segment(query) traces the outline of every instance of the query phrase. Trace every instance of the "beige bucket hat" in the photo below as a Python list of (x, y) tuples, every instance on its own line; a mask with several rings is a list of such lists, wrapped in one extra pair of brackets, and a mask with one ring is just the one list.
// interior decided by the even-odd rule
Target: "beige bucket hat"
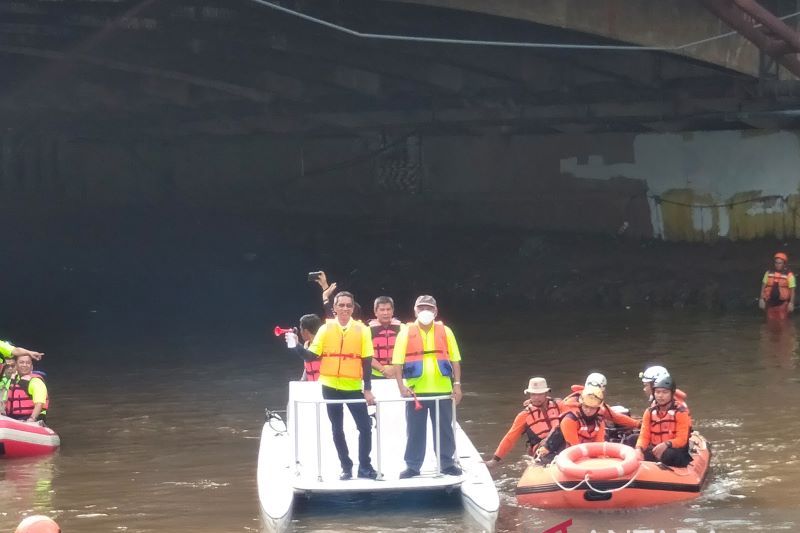
[(532, 394), (545, 393), (551, 390), (548, 386), (546, 379), (541, 377), (534, 377), (529, 380), (528, 388), (524, 390), (524, 394)]

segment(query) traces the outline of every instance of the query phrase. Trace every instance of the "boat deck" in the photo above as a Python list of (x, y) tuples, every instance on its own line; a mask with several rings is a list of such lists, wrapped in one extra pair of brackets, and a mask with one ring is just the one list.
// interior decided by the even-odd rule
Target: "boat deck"
[[(406, 444), (405, 401), (400, 395), (395, 380), (374, 380), (373, 391), (379, 404), (369, 408), (373, 424), (372, 466), (380, 473), (377, 480), (355, 478), (345, 481), (339, 481), (341, 468), (332, 439), (332, 432), (320, 386), (316, 383), (294, 382), (290, 383), (290, 399), (288, 409), (289, 433), (297, 432), (293, 441), (295, 474), (292, 484), (296, 491), (307, 492), (351, 492), (360, 491), (441, 489), (460, 485), (469, 475), (467, 469), (461, 477), (439, 474), (434, 446), (436, 435), (429, 424), (426, 458), (419, 476), (407, 479), (399, 479), (400, 472), (406, 468), (403, 458)], [(345, 404), (344, 428), (351, 459), (354, 463), (353, 471), (354, 477), (358, 470), (358, 432)], [(471, 444), (456, 423), (456, 450), (469, 449)], [(452, 409), (452, 403), (448, 398), (440, 401), (440, 409)], [(466, 466), (460, 456), (459, 462)]]
[[(407, 440), (405, 414), (407, 400), (401, 397), (395, 380), (375, 380), (372, 386), (378, 405), (368, 407), (373, 422), (371, 464), (379, 474), (378, 480), (362, 479), (340, 480), (341, 467), (333, 441), (331, 427), (327, 414), (327, 403), (352, 403), (363, 400), (326, 402), (322, 397), (320, 384), (316, 382), (291, 382), (285, 421), (278, 419), (267, 420), (264, 426), (259, 454), (258, 483), (262, 514), (271, 531), (279, 531), (286, 527), (290, 519), (293, 495), (333, 494), (411, 491), (460, 490), (466, 511), (487, 530), (493, 530), (499, 506), (499, 499), (495, 485), (479, 453), (458, 424), (454, 422), (457, 462), (464, 472), (457, 477), (440, 473), (440, 461), (435, 451), (438, 433), (429, 424), (426, 453), (420, 476), (400, 480), (399, 475), (406, 467), (404, 455)], [(358, 471), (358, 432), (345, 404), (344, 430), (355, 477)], [(454, 409), (450, 397), (440, 397), (439, 410)]]

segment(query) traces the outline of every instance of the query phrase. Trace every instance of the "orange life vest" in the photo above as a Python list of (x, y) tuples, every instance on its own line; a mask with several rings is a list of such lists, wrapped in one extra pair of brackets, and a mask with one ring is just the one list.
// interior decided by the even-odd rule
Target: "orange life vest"
[(374, 358), (383, 365), (390, 365), (397, 335), (401, 327), (401, 322), (393, 318), (389, 325), (384, 326), (376, 319), (370, 320), (369, 325), (371, 331), (374, 351)]
[(590, 442), (594, 442), (597, 434), (601, 429), (603, 422), (603, 416), (599, 410), (595, 416), (590, 419), (586, 418), (580, 408), (572, 409), (563, 414), (561, 418), (570, 418), (579, 422), (578, 435), (580, 439), (580, 443)]
[[(788, 268), (780, 272), (772, 270), (767, 271), (767, 282), (764, 286), (762, 297), (766, 302), (777, 303), (789, 301), (791, 296), (789, 285), (789, 277), (791, 272)], [(773, 297), (776, 284), (777, 290), (778, 301)]]
[(434, 322), (433, 327), (434, 341), (434, 349), (425, 351), (419, 325), (415, 322), (408, 324), (408, 339), (404, 363), (403, 377), (408, 378), (416, 378), (421, 376), (423, 371), (423, 359), (425, 355), (435, 354), (440, 372), (444, 376), (452, 376), (452, 366), (450, 359), (447, 343), (447, 338), (444, 324), (441, 322)]
[(352, 320), (349, 326), (344, 333), (336, 320), (328, 318), (320, 359), (319, 374), (330, 377), (354, 379), (362, 379), (362, 350), (363, 332), (362, 328), (367, 327), (357, 320)]
[(677, 431), (676, 413), (687, 411), (684, 407), (678, 405), (673, 401), (668, 410), (661, 417), (658, 405), (653, 405), (651, 409), (650, 426), (651, 444), (656, 445), (675, 438)]
[(535, 446), (549, 435), (552, 430), (560, 423), (561, 409), (556, 401), (548, 396), (544, 409), (531, 406), (530, 404), (526, 406), (527, 415), (525, 432), (528, 438), (528, 442), (531, 447)]
[(321, 361), (319, 358), (314, 360), (308, 361), (309, 360), (304, 361), (305, 379), (307, 381), (318, 381), (320, 373)]
[[(30, 385), (33, 379), (37, 379), (44, 380), (40, 374), (34, 373), (28, 376), (22, 377), (15, 381), (9, 389), (6, 406), (6, 412), (9, 417), (17, 419), (28, 419), (33, 412), (35, 405), (29, 391)], [(49, 396), (48, 396), (40, 413), (40, 417), (44, 416), (49, 406)]]

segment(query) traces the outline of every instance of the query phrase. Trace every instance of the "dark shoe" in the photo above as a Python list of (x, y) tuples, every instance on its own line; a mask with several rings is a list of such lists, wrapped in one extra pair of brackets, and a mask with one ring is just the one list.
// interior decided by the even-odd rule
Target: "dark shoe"
[(376, 470), (370, 466), (366, 468), (358, 468), (358, 478), (371, 479), (375, 479), (379, 476)]
[(408, 468), (406, 469), (400, 473), (399, 478), (402, 479), (406, 479), (414, 477), (419, 475), (420, 473), (421, 472)]
[(353, 476), (352, 475), (352, 471), (350, 470), (343, 470), (341, 474), (340, 475), (339, 479), (343, 481), (346, 480), (351, 480)]
[(442, 473), (447, 475), (456, 476), (461, 476), (463, 473), (462, 469), (455, 465), (452, 465), (448, 467), (443, 469), (442, 468)]

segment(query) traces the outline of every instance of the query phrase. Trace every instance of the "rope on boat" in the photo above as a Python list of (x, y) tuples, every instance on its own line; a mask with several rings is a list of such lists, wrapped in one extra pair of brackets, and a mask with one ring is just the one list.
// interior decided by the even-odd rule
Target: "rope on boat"
[[(268, 409), (266, 411), (266, 420), (272, 430), (279, 434), (287, 433), (288, 430), (284, 421), (277, 411), (272, 411)], [(274, 419), (282, 423), (282, 427), (275, 427), (273, 424)]]
[(554, 483), (562, 490), (569, 492), (577, 489), (585, 483), (589, 490), (599, 493), (613, 493), (624, 489), (631, 485), (636, 479), (640, 470), (639, 468), (628, 481), (623, 485), (617, 488), (613, 489), (604, 490), (593, 487), (590, 483), (588, 474), (577, 484), (573, 487), (569, 488), (562, 485), (556, 478), (553, 473), (553, 467), (547, 467), (546, 469), (550, 475)]
[(623, 485), (617, 488), (613, 489), (604, 490), (593, 487), (590, 483), (588, 478), (588, 474), (583, 480), (590, 489), (595, 492), (600, 493), (611, 493), (619, 491), (624, 489), (631, 485), (637, 477), (640, 470), (640, 467), (633, 475), (630, 480)]

